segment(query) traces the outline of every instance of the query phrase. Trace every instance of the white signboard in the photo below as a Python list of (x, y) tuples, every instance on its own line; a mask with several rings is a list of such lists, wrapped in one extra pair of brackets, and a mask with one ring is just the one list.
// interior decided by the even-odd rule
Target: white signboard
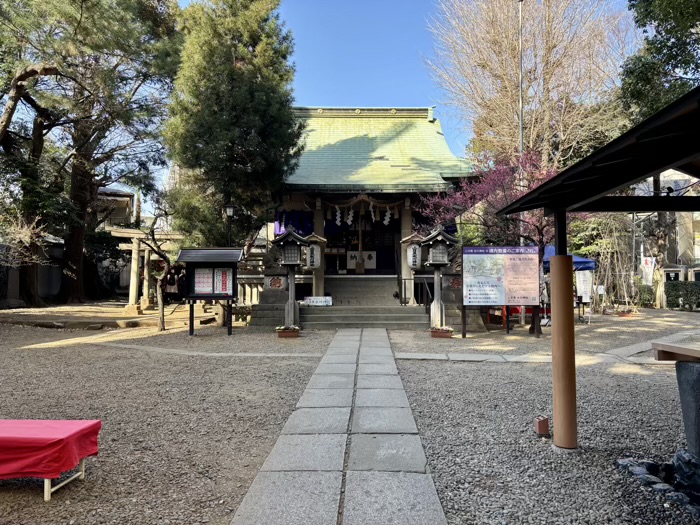
[(209, 294), (213, 293), (213, 268), (195, 268), (194, 281), (194, 294)]
[(357, 263), (360, 259), (360, 253), (364, 261), (364, 269), (376, 269), (376, 251), (347, 251), (347, 269), (355, 269)]
[(644, 285), (653, 286), (653, 275), (656, 262), (654, 257), (642, 257), (641, 265), (642, 281)]
[(328, 296), (309, 296), (304, 298), (304, 303), (309, 306), (332, 306), (332, 297)]
[(214, 293), (219, 294), (225, 294), (229, 295), (232, 294), (233, 278), (233, 269), (217, 268), (214, 272)]
[(591, 303), (591, 294), (593, 283), (593, 271), (575, 271), (576, 281), (576, 285), (577, 295), (582, 297), (582, 303)]
[(469, 306), (494, 305), (504, 306), (531, 305), (539, 304), (539, 263), (537, 247), (463, 247), (463, 304)]

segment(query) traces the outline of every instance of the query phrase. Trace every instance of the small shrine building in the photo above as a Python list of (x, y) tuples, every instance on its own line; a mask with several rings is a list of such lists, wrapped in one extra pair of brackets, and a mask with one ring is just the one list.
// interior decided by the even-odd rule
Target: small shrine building
[[(395, 289), (398, 281), (413, 279), (406, 252), (400, 241), (410, 236), (419, 217), (415, 209), (421, 195), (445, 191), (460, 179), (470, 174), (470, 165), (450, 152), (438, 120), (434, 116), (433, 108), (345, 108), (305, 107), (297, 109), (297, 114), (306, 121), (305, 148), (296, 171), (286, 182), (286, 189), (275, 216), (274, 235), (280, 235), (290, 224), (302, 235), (316, 234), (326, 240), (321, 266), (313, 272), (311, 293), (315, 296), (328, 295), (339, 281), (367, 283), (371, 275), (389, 282)], [(389, 295), (387, 304), (396, 303), (396, 298)], [(413, 289), (410, 285), (410, 290), (407, 302), (411, 302)]]

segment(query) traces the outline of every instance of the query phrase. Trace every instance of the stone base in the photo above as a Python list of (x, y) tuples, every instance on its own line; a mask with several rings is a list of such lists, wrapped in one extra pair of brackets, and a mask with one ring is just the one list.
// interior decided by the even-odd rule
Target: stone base
[(125, 313), (128, 315), (132, 315), (136, 316), (144, 314), (143, 313), (143, 312), (140, 305), (132, 305), (130, 304), (125, 306)]
[(675, 481), (684, 489), (696, 494), (700, 495), (700, 458), (687, 450), (681, 449), (675, 455), (672, 461), (675, 475)]
[(26, 304), (24, 301), (17, 299), (4, 299), (0, 301), (0, 309), (4, 309), (25, 308)]

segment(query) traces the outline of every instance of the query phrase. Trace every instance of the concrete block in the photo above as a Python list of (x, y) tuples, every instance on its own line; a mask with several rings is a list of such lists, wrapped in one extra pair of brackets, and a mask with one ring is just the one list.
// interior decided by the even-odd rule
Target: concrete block
[(358, 370), (359, 374), (368, 375), (390, 375), (399, 374), (395, 364), (391, 363), (392, 364), (362, 364), (358, 365)]
[(347, 438), (346, 434), (314, 434), (312, 435), (281, 435), (263, 465), (260, 471), (342, 471), (343, 467), (345, 446)]
[(385, 355), (368, 355), (361, 353), (359, 359), (359, 364), (394, 364), (394, 358), (391, 354)]
[(282, 434), (343, 434), (347, 433), (351, 407), (325, 407), (323, 408), (300, 408), (292, 413), (282, 430)]
[(355, 407), (408, 407), (410, 406), (404, 390), (394, 389), (361, 389), (357, 391), (355, 402)]
[(319, 389), (311, 388), (307, 388), (302, 395), (296, 406), (299, 408), (306, 407), (310, 408), (319, 407), (348, 407), (352, 406), (353, 388), (341, 389), (343, 388), (325, 388)]
[(420, 353), (406, 352), (404, 353), (396, 353), (395, 356), (396, 359), (404, 359), (427, 360), (448, 360), (447, 353)]
[(352, 436), (349, 458), (349, 470), (360, 471), (396, 471), (425, 473), (427, 463), (420, 437), (416, 435), (357, 434)]
[(406, 525), (446, 525), (446, 520), (431, 477), (427, 474), (396, 472), (358, 472), (352, 471), (347, 474), (343, 525), (385, 525), (391, 523)]
[(314, 389), (318, 388), (325, 389), (331, 388), (350, 389), (354, 388), (354, 374), (313, 374), (307, 386), (307, 389), (311, 388)]
[(342, 478), (342, 472), (259, 472), (238, 509), (231, 525), (336, 525)]
[(403, 385), (399, 375), (358, 375), (357, 382), (357, 389), (373, 388), (392, 389), (399, 389), (403, 390)]
[(356, 365), (354, 364), (320, 364), (317, 368), (314, 374), (355, 374)]
[(354, 412), (351, 427), (351, 432), (368, 434), (377, 433), (404, 433), (408, 434), (413, 433), (417, 433), (417, 428), (410, 408), (389, 408), (367, 407), (357, 407)]
[(333, 355), (326, 355), (321, 359), (320, 364), (355, 364), (357, 360), (356, 356), (352, 354), (337, 354)]

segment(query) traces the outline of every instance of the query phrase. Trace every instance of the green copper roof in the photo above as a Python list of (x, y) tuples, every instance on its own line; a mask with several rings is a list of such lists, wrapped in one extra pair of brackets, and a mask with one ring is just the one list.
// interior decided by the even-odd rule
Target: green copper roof
[(324, 191), (393, 192), (434, 192), (447, 189), (449, 184), (445, 179), (469, 175), (469, 163), (453, 155), (446, 142), (438, 120), (433, 119), (433, 108), (297, 108), (297, 114), (306, 120), (305, 149), (296, 172), (288, 178), (287, 184), (291, 189)]

